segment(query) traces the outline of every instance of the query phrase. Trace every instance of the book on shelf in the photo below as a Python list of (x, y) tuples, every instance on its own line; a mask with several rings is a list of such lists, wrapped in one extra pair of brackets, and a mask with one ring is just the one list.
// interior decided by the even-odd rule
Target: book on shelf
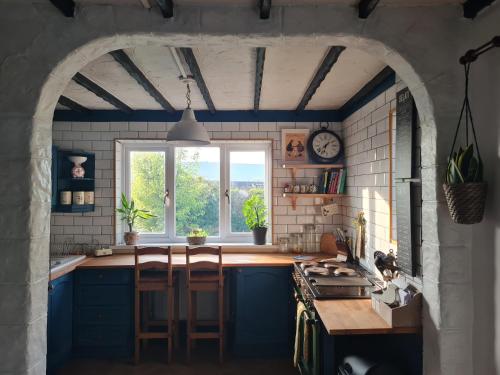
[(319, 187), (318, 191), (322, 194), (343, 194), (345, 189), (346, 177), (347, 173), (345, 167), (340, 169), (333, 169), (325, 170), (321, 175), (319, 181)]

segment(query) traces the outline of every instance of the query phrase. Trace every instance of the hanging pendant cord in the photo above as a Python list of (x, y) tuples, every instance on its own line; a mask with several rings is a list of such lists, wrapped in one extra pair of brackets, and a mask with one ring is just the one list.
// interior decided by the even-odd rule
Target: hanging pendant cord
[(465, 126), (466, 146), (470, 145), (469, 144), (469, 124), (472, 131), (475, 147), (476, 145), (476, 150), (480, 164), (482, 163), (475, 130), (469, 98), (469, 79), (471, 64), (471, 62), (467, 62), (469, 63), (464, 64), (465, 86), (465, 94), (458, 122), (453, 141), (449, 156), (450, 161), (453, 157), (453, 153), (461, 124), (465, 111)]
[(186, 97), (187, 103), (187, 107), (189, 110), (191, 105), (191, 101), (190, 94), (191, 94), (190, 85), (191, 84), (187, 83), (187, 90)]

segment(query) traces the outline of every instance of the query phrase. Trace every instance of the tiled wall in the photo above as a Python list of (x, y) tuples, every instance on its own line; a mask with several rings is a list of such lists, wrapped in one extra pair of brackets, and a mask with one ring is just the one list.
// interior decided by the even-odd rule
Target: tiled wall
[[(366, 244), (365, 248), (366, 256), (364, 263), (373, 268), (373, 251), (380, 250), (386, 252), (390, 249), (397, 250), (397, 245), (389, 241), (389, 216), (390, 212), (389, 197), (389, 184), (394, 185), (394, 178), (390, 182), (389, 165), (389, 157), (393, 160), (393, 171), (397, 162), (395, 145), (396, 121), (393, 122), (392, 149), (392, 157), (389, 152), (389, 114), (391, 110), (396, 108), (396, 92), (406, 87), (403, 82), (399, 82), (345, 119), (342, 123), (348, 173), (346, 197), (343, 198), (343, 225), (354, 237), (355, 231), (353, 220), (361, 210), (367, 222), (366, 227)], [(417, 255), (417, 275), (421, 277), (421, 188), (420, 184), (416, 184), (413, 208), (414, 215), (413, 219), (415, 251)], [(417, 177), (420, 177), (420, 127), (418, 126), (414, 136), (417, 147), (415, 152)], [(393, 192), (393, 238), (397, 240), (396, 221), (396, 205), (395, 198), (396, 192), (394, 187)]]
[[(61, 244), (67, 241), (78, 243), (98, 243), (102, 245), (114, 244), (113, 230), (114, 222), (114, 139), (165, 139), (166, 133), (173, 123), (117, 122), (109, 123), (55, 122), (53, 128), (53, 144), (65, 149), (79, 149), (96, 153), (96, 185), (95, 198), (96, 208), (94, 212), (86, 213), (53, 213), (51, 220), (51, 240), (53, 244)], [(282, 188), (284, 184), (291, 181), (291, 171), (281, 168), (281, 129), (305, 128), (312, 129), (320, 128), (318, 123), (278, 123), (274, 122), (258, 123), (241, 122), (221, 123), (212, 122), (205, 125), (212, 139), (273, 139), (273, 215), (274, 231), (273, 242), (283, 235), (301, 231), (303, 224), (314, 223), (318, 232), (331, 231), (342, 222), (341, 216), (325, 217), (321, 216), (318, 206), (313, 205), (313, 199), (303, 199), (298, 201), (296, 210), (293, 210), (289, 200), (282, 197)], [(298, 183), (310, 183), (320, 174), (319, 170), (297, 171)], [(341, 132), (341, 123), (336, 123), (331, 126), (334, 131)]]

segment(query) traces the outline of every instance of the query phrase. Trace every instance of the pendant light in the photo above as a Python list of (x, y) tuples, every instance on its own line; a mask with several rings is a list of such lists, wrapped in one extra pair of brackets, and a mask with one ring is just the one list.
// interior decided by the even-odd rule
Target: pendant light
[(181, 146), (197, 146), (210, 144), (210, 139), (208, 133), (204, 127), (196, 120), (194, 112), (191, 106), (191, 100), (190, 96), (191, 94), (190, 85), (193, 81), (192, 77), (189, 76), (185, 78), (181, 76), (181, 80), (186, 84), (187, 88), (186, 98), (187, 100), (187, 106), (183, 113), (180, 121), (174, 125), (172, 129), (167, 133), (167, 137), (166, 139), (168, 143)]

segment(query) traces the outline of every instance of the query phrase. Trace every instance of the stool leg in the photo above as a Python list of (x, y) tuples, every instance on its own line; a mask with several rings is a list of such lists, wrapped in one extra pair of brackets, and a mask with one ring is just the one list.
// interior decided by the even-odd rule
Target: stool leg
[(135, 289), (135, 341), (134, 362), (136, 365), (139, 363), (140, 357), (140, 339), (139, 337), (141, 325), (140, 318), (141, 320), (140, 311), (140, 293), (138, 289)]
[(168, 340), (168, 362), (169, 364), (172, 360), (173, 333), (173, 313), (174, 309), (173, 292), (173, 287), (169, 287), (168, 290), (167, 302), (168, 308), (167, 324)]
[(177, 348), (179, 347), (179, 338), (180, 334), (179, 329), (179, 308), (180, 304), (179, 289), (179, 285), (175, 285), (174, 288), (175, 288), (174, 293), (175, 293), (174, 298), (174, 303), (175, 307), (174, 314), (174, 330), (175, 336), (174, 347)]
[[(196, 332), (197, 328), (197, 292), (193, 290), (192, 295), (192, 313), (191, 318), (192, 316), (191, 328), (192, 332)], [(192, 348), (196, 348), (197, 346), (197, 340), (193, 338), (192, 343)]]
[[(144, 330), (145, 332), (149, 332), (150, 328), (151, 310), (151, 297), (152, 292), (148, 291), (144, 291), (146, 292), (143, 292), (143, 324)], [(142, 345), (144, 349), (148, 348), (149, 339), (143, 339), (142, 341)]]
[(186, 360), (189, 364), (191, 357), (191, 326), (192, 304), (192, 297), (190, 289), (188, 287), (187, 294), (187, 317), (186, 321), (187, 325), (186, 339), (187, 343), (186, 347)]
[(218, 305), (219, 323), (218, 321), (219, 327), (218, 326), (219, 334), (219, 361), (222, 365), (224, 358), (223, 359), (224, 354), (224, 313), (223, 292), (223, 288), (219, 286), (218, 293)]

